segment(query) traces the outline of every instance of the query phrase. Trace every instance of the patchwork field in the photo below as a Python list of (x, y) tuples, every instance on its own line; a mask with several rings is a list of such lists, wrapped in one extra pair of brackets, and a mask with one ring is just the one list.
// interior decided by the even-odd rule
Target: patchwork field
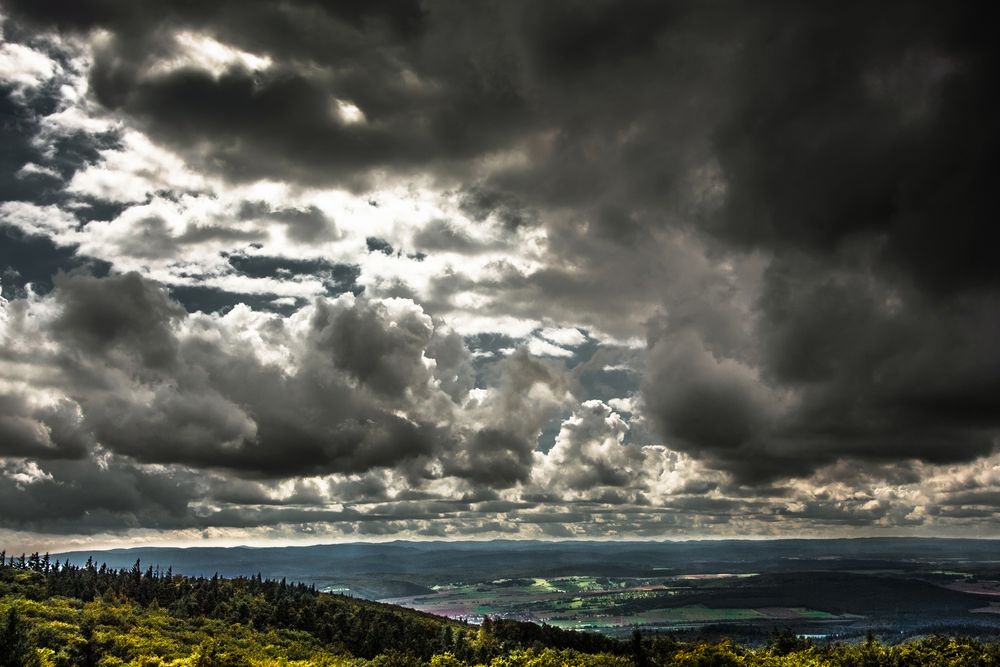
[(452, 584), (435, 586), (432, 593), (414, 596), (392, 598), (386, 601), (442, 616), (478, 622), (485, 616), (511, 618), (549, 624), (563, 628), (611, 631), (636, 627), (667, 629), (712, 623), (815, 621), (846, 621), (862, 617), (850, 614), (836, 614), (804, 607), (721, 607), (702, 604), (684, 604), (683, 600), (698, 588), (718, 588), (725, 580), (751, 578), (754, 574), (715, 573), (648, 578), (574, 576), (543, 578), (502, 579), (472, 584)]
[(949, 632), (970, 635), (999, 633), (1000, 541), (876, 538), (854, 540), (788, 540), (680, 542), (412, 542), (329, 545), (275, 549), (147, 549), (55, 555), (80, 564), (90, 557), (129, 569), (137, 559), (196, 576), (261, 574), (301, 582), (350, 597), (389, 601), (442, 616), (478, 622), (485, 616), (534, 621), (566, 628), (590, 629), (621, 636), (637, 628), (711, 637), (730, 636), (749, 643), (763, 643), (775, 631), (789, 629), (804, 635), (840, 639), (862, 637), (874, 630), (894, 635)]

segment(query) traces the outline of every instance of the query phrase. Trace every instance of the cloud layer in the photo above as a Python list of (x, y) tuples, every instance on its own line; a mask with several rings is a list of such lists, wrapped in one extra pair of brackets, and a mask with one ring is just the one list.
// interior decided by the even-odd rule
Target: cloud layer
[(993, 190), (998, 148), (996, 46), (978, 9), (953, 3), (799, 6), (643, 2), (364, 2), (77, 2), (3, 1), (0, 52), (0, 254), (4, 350), (0, 361), (0, 496), (17, 509), (0, 520), (19, 535), (194, 536), (296, 539), (320, 534), (630, 536), (860, 532), (956, 533), (996, 530), (1000, 433), (1000, 289)]

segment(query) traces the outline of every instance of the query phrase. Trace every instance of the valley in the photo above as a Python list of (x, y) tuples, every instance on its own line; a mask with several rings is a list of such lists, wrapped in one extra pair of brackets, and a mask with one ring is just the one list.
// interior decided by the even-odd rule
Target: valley
[[(994, 540), (884, 539), (664, 542), (399, 542), (256, 549), (149, 549), (100, 552), (97, 556), (115, 566), (126, 567), (138, 558), (192, 576), (244, 576), (256, 574), (314, 585), (321, 591), (390, 603), (478, 625), (485, 618), (519, 620), (622, 638), (636, 630), (695, 636), (729, 636), (748, 643), (760, 642), (781, 629), (820, 639), (853, 639), (874, 632), (885, 637), (901, 637), (930, 632), (989, 634), (1000, 630), (1000, 566), (995, 557), (1000, 547)], [(95, 554), (61, 554), (76, 561)]]

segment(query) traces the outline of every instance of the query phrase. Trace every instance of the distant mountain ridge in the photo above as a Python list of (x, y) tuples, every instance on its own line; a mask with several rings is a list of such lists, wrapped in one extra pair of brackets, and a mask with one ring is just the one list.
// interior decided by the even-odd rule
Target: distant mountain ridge
[(191, 576), (235, 576), (259, 574), (310, 582), (363, 576), (390, 575), (474, 580), (528, 575), (549, 576), (576, 574), (646, 576), (674, 571), (695, 572), (729, 569), (736, 571), (783, 571), (816, 569), (819, 562), (826, 569), (863, 568), (887, 560), (902, 568), (908, 561), (973, 562), (997, 561), (1000, 550), (1000, 540), (961, 538), (876, 538), (685, 541), (644, 542), (503, 540), (483, 541), (405, 541), (273, 547), (144, 547), (74, 551), (52, 554), (52, 558), (81, 563), (90, 558), (113, 567), (131, 566), (137, 558), (146, 564), (172, 567), (175, 572)]

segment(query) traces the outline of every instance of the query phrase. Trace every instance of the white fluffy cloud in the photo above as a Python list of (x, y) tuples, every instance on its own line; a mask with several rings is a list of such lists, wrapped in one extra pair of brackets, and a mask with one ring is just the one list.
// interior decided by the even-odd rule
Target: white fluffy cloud
[(60, 72), (60, 66), (45, 54), (22, 44), (7, 42), (0, 44), (0, 82), (12, 85), (19, 89), (34, 89), (50, 80)]

